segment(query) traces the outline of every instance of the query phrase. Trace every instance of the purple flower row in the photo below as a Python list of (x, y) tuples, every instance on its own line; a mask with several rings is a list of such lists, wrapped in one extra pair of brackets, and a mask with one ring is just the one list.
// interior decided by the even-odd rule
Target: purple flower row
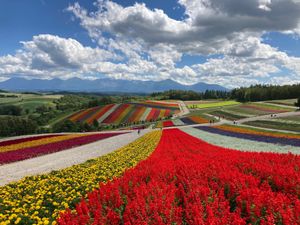
[(292, 138), (284, 138), (268, 136), (265, 136), (253, 134), (247, 134), (224, 130), (213, 127), (209, 127), (205, 126), (206, 127), (196, 127), (197, 129), (205, 131), (212, 133), (238, 138), (246, 139), (256, 141), (270, 143), (275, 144), (288, 145), (300, 147), (300, 139)]
[(122, 134), (124, 133), (104, 133), (100, 134), (93, 134), (86, 136), (79, 137), (71, 139), (53, 143), (32, 147), (17, 150), (13, 151), (5, 152), (0, 153), (0, 165), (3, 164), (19, 161), (43, 155), (60, 151), (87, 144), (90, 143), (100, 140), (118, 135)]
[(183, 118), (180, 118), (181, 121), (186, 125), (192, 125), (196, 124), (196, 123), (187, 117)]

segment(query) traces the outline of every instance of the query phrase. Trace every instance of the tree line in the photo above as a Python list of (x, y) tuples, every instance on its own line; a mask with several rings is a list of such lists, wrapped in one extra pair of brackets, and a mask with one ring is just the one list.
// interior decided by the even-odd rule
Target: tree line
[(194, 100), (213, 99), (226, 99), (230, 98), (230, 92), (224, 91), (211, 90), (207, 90), (204, 92), (187, 91), (183, 90), (168, 90), (170, 91), (159, 92), (155, 92), (150, 95), (151, 98), (153, 98), (161, 100), (166, 100), (170, 99), (175, 100), (184, 100), (182, 101), (190, 100)]
[(244, 87), (233, 89), (231, 92), (231, 98), (241, 102), (260, 101), (270, 100), (287, 99), (299, 98), (300, 96), (300, 84), (295, 84), (293, 85), (285, 85), (281, 86), (277, 85), (256, 85), (248, 87)]
[(204, 92), (200, 92), (177, 90), (172, 90), (161, 92), (156, 92), (151, 94), (150, 97), (160, 100), (174, 99), (179, 100), (194, 100), (217, 99), (231, 99), (236, 100), (240, 102), (248, 102), (285, 99), (291, 99), (300, 97), (300, 84), (296, 84), (292, 85), (285, 85), (281, 86), (277, 85), (253, 85), (249, 87), (243, 87), (234, 89), (230, 91), (224, 91), (208, 90)]
[(38, 126), (36, 122), (30, 119), (18, 117), (19, 116), (1, 116), (0, 119), (0, 137), (15, 136), (21, 135), (30, 134), (36, 133)]

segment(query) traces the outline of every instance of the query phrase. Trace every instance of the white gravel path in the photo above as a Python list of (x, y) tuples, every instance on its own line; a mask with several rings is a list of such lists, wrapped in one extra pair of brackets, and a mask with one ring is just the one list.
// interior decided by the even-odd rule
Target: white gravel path
[(173, 122), (175, 126), (180, 126), (184, 125), (184, 121), (183, 123), (180, 119), (175, 119)]
[(111, 152), (132, 142), (143, 135), (147, 133), (152, 130), (147, 129), (145, 130), (141, 130), (141, 134), (139, 135), (135, 132), (120, 135), (78, 147), (67, 150), (54, 153), (18, 162), (8, 164), (0, 166), (0, 186), (2, 186), (13, 181), (17, 181), (26, 176), (40, 174), (49, 172), (69, 167), (73, 165), (82, 163), (90, 159), (98, 157)]
[(178, 104), (180, 109), (180, 114), (179, 112), (178, 116), (182, 116), (190, 113), (190, 111), (186, 105), (183, 101), (177, 101)]

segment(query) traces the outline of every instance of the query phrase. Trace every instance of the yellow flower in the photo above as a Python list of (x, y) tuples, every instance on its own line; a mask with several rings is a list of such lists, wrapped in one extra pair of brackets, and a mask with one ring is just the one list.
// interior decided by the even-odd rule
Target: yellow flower
[(19, 224), (19, 223), (21, 220), (21, 218), (19, 216), (15, 222), (15, 224)]
[[(99, 182), (103, 182), (114, 179), (115, 176), (121, 176), (125, 170), (136, 165), (140, 161), (145, 159), (152, 153), (159, 141), (161, 136), (161, 131), (155, 131), (145, 135), (133, 142), (111, 153), (78, 165), (73, 166), (59, 171), (52, 172), (48, 174), (27, 177), (17, 182), (0, 187), (0, 199), (4, 200), (0, 204), (0, 209), (5, 208), (13, 209), (10, 211), (22, 214), (22, 218), (34, 221), (33, 224), (48, 224), (57, 225), (55, 221), (61, 212), (78, 201), (90, 191), (98, 187)], [(18, 217), (16, 214), (6, 214), (1, 210), (0, 219), (0, 225), (12, 224), (11, 221)], [(39, 216), (45, 217), (42, 220)], [(51, 194), (51, 199), (48, 198)], [(53, 203), (48, 205), (48, 202)]]

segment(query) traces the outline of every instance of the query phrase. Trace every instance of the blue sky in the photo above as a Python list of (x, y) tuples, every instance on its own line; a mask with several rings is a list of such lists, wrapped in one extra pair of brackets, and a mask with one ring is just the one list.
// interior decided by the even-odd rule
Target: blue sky
[[(31, 40), (34, 35), (43, 34), (52, 34), (67, 38), (71, 37), (79, 41), (84, 45), (95, 46), (88, 35), (87, 31), (80, 26), (78, 22), (72, 21), (72, 15), (64, 10), (68, 7), (68, 6), (77, 2), (88, 10), (96, 10), (96, 7), (94, 6), (92, 1), (78, 0), (80, 1), (72, 0), (5, 0), (1, 2), (0, 15), (0, 27), (1, 31), (0, 35), (1, 51), (1, 55), (8, 54), (13, 54), (17, 49), (21, 47), (20, 41)], [(183, 15), (184, 11), (182, 7), (179, 7), (176, 1), (162, 1), (158, 0), (138, 1), (129, 0), (131, 1), (117, 0), (116, 2), (124, 6), (129, 6), (134, 4), (137, 2), (143, 2), (152, 9), (157, 8), (161, 8), (171, 17), (175, 19), (181, 19)]]
[(296, 0), (279, 0), (275, 3), (268, 0), (246, 0), (242, 2), (237, 0), (220, 1), (205, 0), (201, 1), (193, 0), (166, 1), (150, 0), (145, 1), (121, 0), (116, 1), (52, 0), (3, 0), (0, 4), (0, 81), (15, 77), (51, 79), (58, 77), (64, 79), (76, 76), (85, 79), (93, 79), (104, 76), (113, 78), (151, 80), (173, 79), (181, 83), (189, 84), (199, 82), (215, 83), (230, 87), (262, 83), (295, 83), (300, 81), (300, 38), (300, 2)]

